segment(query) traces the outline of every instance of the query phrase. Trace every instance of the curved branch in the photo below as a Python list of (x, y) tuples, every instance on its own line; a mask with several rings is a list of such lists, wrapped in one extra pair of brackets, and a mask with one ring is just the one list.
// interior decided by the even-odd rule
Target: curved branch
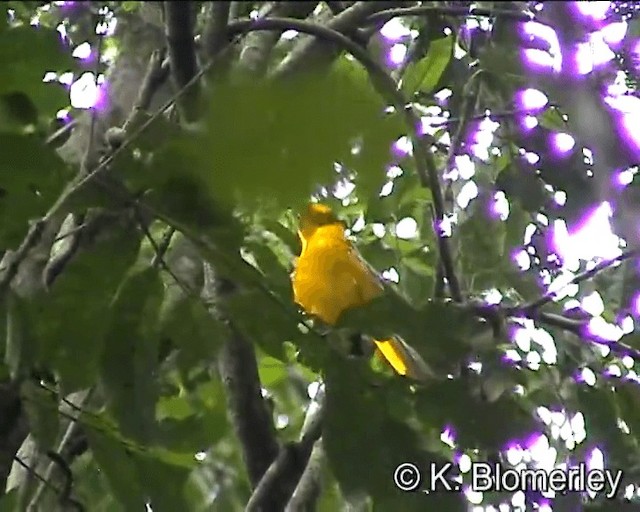
[[(261, 77), (266, 73), (272, 51), (281, 36), (281, 31), (270, 31), (268, 32), (252, 32), (244, 39), (244, 43), (238, 59), (238, 67), (250, 76), (255, 77)], [(275, 6), (266, 4), (258, 15), (260, 20), (268, 16), (269, 17), (304, 18), (310, 14), (316, 6), (316, 2), (302, 1), (295, 1), (291, 2), (277, 2)]]
[[(280, 78), (288, 76), (308, 66), (310, 62), (317, 62), (320, 57), (326, 56), (326, 41), (333, 42), (343, 47), (341, 43), (328, 37), (315, 33), (316, 38), (307, 38), (299, 42), (288, 55), (282, 60), (273, 73), (273, 78)], [(395, 2), (383, 1), (360, 1), (345, 9), (328, 22), (323, 28), (336, 33), (346, 33), (352, 31), (370, 15), (386, 7), (392, 7)], [(305, 30), (298, 30), (301, 32), (312, 33)], [(309, 21), (309, 25), (315, 25)]]
[(425, 6), (403, 7), (381, 11), (371, 15), (367, 19), (368, 22), (388, 21), (396, 17), (400, 17), (430, 14), (435, 14), (455, 16), (475, 17), (500, 17), (524, 22), (533, 20), (533, 14), (529, 14), (519, 11), (503, 9), (486, 9), (480, 8), (471, 10), (462, 6), (460, 7), (449, 7), (430, 5)]

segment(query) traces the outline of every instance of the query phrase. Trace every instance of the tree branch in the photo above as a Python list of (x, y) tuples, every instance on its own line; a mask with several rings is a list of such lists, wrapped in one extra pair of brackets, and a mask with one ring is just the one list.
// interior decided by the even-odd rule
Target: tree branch
[[(330, 51), (327, 55), (327, 42), (337, 43), (344, 48), (342, 44), (335, 40), (317, 33), (300, 30), (317, 36), (313, 38), (306, 38), (300, 41), (275, 69), (272, 74), (272, 78), (283, 78), (311, 65), (318, 64), (323, 58), (329, 60), (333, 57)], [(349, 7), (337, 15), (322, 28), (335, 32), (343, 34), (353, 31), (369, 15), (387, 7), (392, 6), (398, 2), (380, 1), (360, 1)]]
[[(193, 2), (172, 2), (166, 1), (164, 5), (165, 11), (165, 30), (172, 78), (176, 88), (180, 90), (184, 89), (191, 81), (197, 73), (196, 55), (193, 32), (194, 17)], [(199, 87), (194, 83), (181, 98), (178, 105), (185, 120), (192, 121), (197, 117), (196, 103), (199, 91)]]
[(400, 7), (377, 12), (367, 17), (367, 22), (385, 22), (397, 17), (413, 16), (418, 15), (434, 14), (471, 17), (475, 16), (480, 17), (500, 17), (517, 21), (522, 21), (524, 22), (533, 20), (533, 14), (529, 14), (513, 10), (499, 9), (487, 9), (479, 8), (471, 9), (463, 6), (459, 7), (451, 6), (450, 7), (431, 5), (424, 6)]
[[(579, 283), (590, 279), (602, 271), (612, 267), (614, 264), (622, 262), (626, 260), (640, 256), (640, 249), (636, 249), (624, 252), (615, 258), (602, 261), (590, 269), (578, 274), (565, 285), (565, 287), (570, 285)], [(533, 312), (545, 305), (553, 301), (558, 291), (551, 293), (546, 293), (538, 299), (528, 304), (513, 309), (516, 309), (528, 313)]]
[[(218, 368), (226, 392), (229, 417), (241, 446), (244, 460), (252, 488), (256, 487), (265, 472), (277, 455), (279, 448), (270, 412), (262, 395), (254, 347), (230, 324), (231, 335), (220, 350), (218, 358)], [(218, 282), (212, 267), (205, 263), (203, 297), (208, 304), (218, 300), (222, 302), (236, 291), (235, 285), (226, 281)], [(212, 310), (212, 314), (219, 316), (219, 312)]]
[(325, 457), (321, 438), (314, 445), (307, 465), (299, 481), (284, 512), (295, 512), (311, 510), (315, 510), (315, 503), (319, 496), (321, 490), (322, 480), (322, 473)]
[[(238, 64), (239, 69), (249, 76), (256, 78), (263, 76), (268, 68), (270, 54), (278, 41), (283, 31), (275, 31), (257, 32), (250, 33), (245, 37), (243, 47), (240, 53)], [(310, 14), (314, 9), (317, 3), (306, 1), (296, 1), (292, 2), (279, 2), (274, 6), (267, 3), (263, 7), (259, 12), (258, 19), (266, 17), (281, 17), (304, 18)]]
[(265, 473), (250, 499), (245, 509), (248, 512), (254, 512), (274, 510), (283, 510), (295, 489), (306, 467), (316, 441), (321, 437), (324, 412), (324, 390), (320, 387), (319, 395), (310, 403), (301, 432), (300, 438), (297, 443), (286, 445), (281, 448), (276, 458)]
[[(142, 114), (148, 110), (154, 95), (165, 81), (168, 75), (169, 67), (165, 64), (163, 51), (155, 51), (151, 56), (134, 105), (122, 127), (113, 127), (106, 131), (105, 137), (111, 148), (116, 148), (121, 144), (123, 139), (130, 130), (139, 124)], [(43, 281), (46, 287), (50, 286), (66, 267), (81, 247), (81, 241), (85, 232), (92, 227), (105, 227), (108, 222), (116, 219), (108, 219), (109, 216), (98, 213), (87, 220), (80, 218), (75, 219), (75, 224), (84, 228), (78, 230), (72, 229), (71, 239), (64, 250), (49, 261), (43, 271)]]
[(225, 46), (228, 41), (227, 27), (229, 19), (231, 1), (210, 1), (208, 4), (207, 20), (204, 28), (203, 35), (204, 47), (207, 60), (214, 56)]
[[(79, 424), (76, 420), (71, 420), (57, 448), (56, 453), (62, 457), (67, 450), (69, 445), (79, 428)], [(34, 493), (29, 503), (27, 510), (37, 510), (37, 505), (40, 498), (45, 489), (45, 484), (42, 480)], [(79, 408), (84, 409), (86, 404), (89, 402), (93, 393), (93, 388), (77, 393), (79, 400)], [(43, 477), (46, 482), (50, 482), (56, 465), (55, 461), (51, 461), (45, 470)]]
[(0, 384), (0, 491), (0, 495), (4, 493), (14, 457), (28, 432), (28, 427), (19, 391), (19, 385), (13, 381), (2, 381)]

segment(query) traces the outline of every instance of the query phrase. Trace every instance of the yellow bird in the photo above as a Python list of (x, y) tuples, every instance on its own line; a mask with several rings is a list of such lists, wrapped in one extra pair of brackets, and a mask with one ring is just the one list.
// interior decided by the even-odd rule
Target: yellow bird
[[(361, 306), (381, 295), (385, 291), (379, 278), (362, 258), (355, 248), (345, 236), (344, 226), (327, 205), (311, 203), (301, 217), (298, 232), (302, 246), (301, 253), (296, 263), (292, 278), (294, 300), (309, 314), (317, 317), (327, 324), (334, 325), (345, 310), (354, 307)], [(400, 338), (395, 337), (387, 340), (374, 340), (379, 351), (398, 374), (423, 381), (428, 377), (426, 365), (419, 355)]]

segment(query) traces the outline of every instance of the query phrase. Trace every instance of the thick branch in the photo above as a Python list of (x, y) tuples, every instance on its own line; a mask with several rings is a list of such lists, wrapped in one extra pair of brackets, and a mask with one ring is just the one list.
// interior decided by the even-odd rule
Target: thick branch
[[(231, 335), (221, 349), (218, 358), (218, 368), (226, 393), (229, 417), (241, 446), (244, 460), (252, 487), (256, 487), (262, 477), (278, 454), (279, 448), (270, 412), (262, 395), (255, 353), (253, 345), (240, 334), (231, 324), (230, 326)], [(225, 299), (231, 294), (235, 293), (235, 285), (226, 281), (219, 282), (212, 267), (205, 263), (204, 268), (205, 283), (203, 290), (203, 297), (205, 301), (213, 303), (217, 301), (223, 305)], [(219, 315), (215, 309), (212, 314)]]
[(21, 398), (19, 392), (19, 386), (16, 382), (2, 381), (0, 386), (0, 495), (4, 494), (6, 486), (7, 479), (10, 473), (13, 459), (28, 432), (28, 428), (26, 418), (23, 411)]
[[(270, 55), (274, 47), (280, 38), (282, 31), (275, 30), (263, 32), (258, 31), (250, 33), (246, 36), (239, 58), (238, 66), (242, 71), (255, 78), (263, 76), (267, 69)], [(271, 17), (281, 17), (304, 18), (310, 14), (316, 6), (316, 2), (302, 1), (297, 1), (293, 2), (278, 2), (274, 7), (267, 3), (263, 7), (259, 13), (258, 18)]]
[(296, 443), (282, 447), (276, 458), (265, 473), (250, 499), (245, 510), (249, 512), (254, 512), (270, 510), (283, 510), (295, 489), (306, 467), (316, 441), (321, 437), (324, 412), (324, 391), (320, 390), (318, 398), (310, 403), (301, 432), (300, 440)]
[[(195, 48), (193, 33), (194, 15), (192, 2), (165, 2), (165, 28), (172, 78), (177, 89), (181, 91), (193, 78), (197, 72), (197, 68)], [(191, 87), (187, 93), (183, 95), (179, 103), (183, 115), (187, 121), (193, 121), (197, 115), (196, 102), (199, 87)]]
[(253, 345), (235, 331), (231, 338), (223, 346), (219, 354), (219, 371), (226, 390), (229, 416), (242, 447), (243, 456), (251, 484), (254, 488), (279, 452), (272, 420), (261, 392), (255, 353)]
[[(327, 52), (327, 41), (337, 42), (316, 33), (317, 37), (303, 39), (296, 45), (290, 53), (277, 67), (273, 73), (273, 77), (282, 78), (292, 74), (311, 65), (316, 64), (323, 59), (331, 58), (331, 52)], [(360, 1), (338, 14), (323, 28), (343, 34), (354, 31), (366, 17), (384, 8), (393, 6), (398, 2), (380, 1)], [(313, 33), (302, 29), (301, 32)], [(344, 48), (339, 42), (338, 46)]]
[(311, 510), (315, 510), (315, 504), (320, 494), (322, 482), (322, 473), (324, 461), (324, 451), (322, 445), (322, 439), (319, 439), (314, 445), (307, 465), (299, 481), (284, 512), (294, 512)]
[(203, 36), (205, 52), (208, 60), (217, 54), (228, 42), (227, 27), (229, 19), (230, 1), (210, 1), (208, 5), (207, 21), (204, 30)]

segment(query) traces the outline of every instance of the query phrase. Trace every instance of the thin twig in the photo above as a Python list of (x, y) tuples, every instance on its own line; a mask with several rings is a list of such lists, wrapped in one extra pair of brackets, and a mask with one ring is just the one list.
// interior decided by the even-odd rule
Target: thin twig
[[(60, 442), (56, 451), (59, 454), (63, 454), (68, 444), (75, 434), (79, 424), (75, 418), (70, 420), (70, 422)], [(36, 510), (41, 496), (46, 486), (41, 482), (29, 503), (28, 510)], [(94, 390), (93, 386), (86, 392), (85, 396), (81, 399), (80, 404), (76, 407), (83, 409), (91, 398)], [(44, 479), (48, 481), (51, 479), (56, 464), (52, 461), (46, 469), (44, 475)]]
[(50, 145), (54, 144), (70, 131), (77, 125), (77, 119), (73, 119), (59, 128), (52, 134), (48, 136), (45, 142), (46, 145)]
[(26, 463), (17, 455), (13, 456), (13, 460), (25, 469), (29, 474), (33, 476), (37, 479), (45, 486), (51, 489), (55, 494), (59, 494), (60, 490), (36, 471), (35, 469)]
[(155, 240), (142, 216), (142, 215), (138, 207), (134, 207), (134, 214), (138, 224), (146, 239), (148, 240), (154, 251), (154, 256), (153, 261), (170, 275), (178, 285), (186, 296), (192, 295), (192, 293), (188, 286), (177, 276), (164, 259), (161, 249)]
[(176, 231), (174, 227), (169, 226), (165, 231), (159, 244), (158, 245), (158, 249), (154, 255), (151, 264), (154, 267), (160, 264), (159, 260), (163, 259), (170, 245), (172, 239)]
[[(620, 263), (626, 260), (640, 256), (640, 249), (636, 249), (627, 251), (614, 258), (605, 260), (597, 264), (592, 268), (574, 276), (563, 288), (567, 286), (585, 281), (591, 278), (615, 264)], [(552, 302), (560, 290), (550, 293), (546, 293), (538, 299), (530, 303), (520, 307), (514, 308), (514, 310), (518, 310), (526, 313), (535, 311), (548, 303)]]

